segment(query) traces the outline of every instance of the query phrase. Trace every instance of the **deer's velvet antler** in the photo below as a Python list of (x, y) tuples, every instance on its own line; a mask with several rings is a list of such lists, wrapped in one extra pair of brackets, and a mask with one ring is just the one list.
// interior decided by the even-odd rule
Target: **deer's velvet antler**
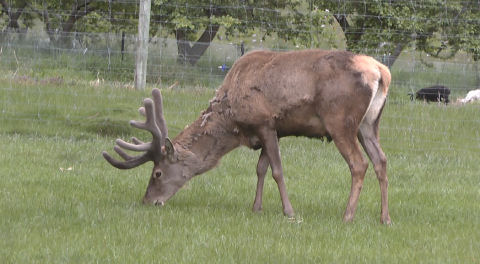
[[(120, 169), (130, 169), (139, 166), (148, 161), (159, 161), (164, 155), (165, 143), (168, 133), (165, 120), (163, 116), (163, 106), (161, 93), (157, 88), (152, 91), (152, 99), (148, 98), (144, 99), (144, 106), (139, 109), (140, 114), (144, 115), (146, 118), (146, 122), (134, 121), (135, 120), (130, 121), (130, 125), (136, 128), (149, 131), (152, 135), (152, 142), (142, 142), (136, 138), (132, 138), (132, 144), (121, 139), (117, 139), (114, 151), (125, 161), (119, 161), (115, 159), (106, 152), (102, 153), (105, 159), (113, 166)], [(144, 152), (143, 154), (135, 156), (131, 156), (122, 149), (140, 152)]]

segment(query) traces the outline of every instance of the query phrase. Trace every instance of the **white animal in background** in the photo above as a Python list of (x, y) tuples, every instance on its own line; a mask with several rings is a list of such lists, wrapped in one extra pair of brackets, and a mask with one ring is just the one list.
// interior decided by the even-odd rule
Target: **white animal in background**
[(480, 89), (476, 89), (468, 92), (465, 98), (458, 100), (462, 103), (468, 103), (474, 101), (480, 100)]

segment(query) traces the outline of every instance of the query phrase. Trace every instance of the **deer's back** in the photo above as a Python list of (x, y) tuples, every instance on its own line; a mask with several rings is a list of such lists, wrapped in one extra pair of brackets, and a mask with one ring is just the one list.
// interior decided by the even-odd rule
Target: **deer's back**
[[(365, 58), (373, 60), (369, 57), (358, 55), (343, 51), (306, 50), (287, 52), (256, 51), (248, 53), (237, 61), (227, 75), (223, 84), (217, 93), (217, 97), (228, 98), (232, 116), (235, 122), (254, 127), (271, 121), (276, 128), (279, 136), (298, 135), (317, 137), (328, 136), (325, 116), (335, 115), (335, 111), (348, 111), (352, 113), (353, 118), (362, 119), (372, 96), (372, 90), (364, 84), (367, 74), (379, 80), (378, 71), (372, 73), (369, 66), (362, 61)], [(358, 111), (354, 108), (363, 108)]]

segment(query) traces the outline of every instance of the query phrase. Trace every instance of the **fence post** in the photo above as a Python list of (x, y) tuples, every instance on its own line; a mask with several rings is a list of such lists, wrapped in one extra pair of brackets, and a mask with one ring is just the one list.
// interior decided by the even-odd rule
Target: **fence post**
[(149, 26), (150, 20), (151, 0), (140, 0), (138, 27), (137, 45), (136, 56), (135, 84), (135, 88), (138, 90), (145, 90), (146, 80), (148, 52)]

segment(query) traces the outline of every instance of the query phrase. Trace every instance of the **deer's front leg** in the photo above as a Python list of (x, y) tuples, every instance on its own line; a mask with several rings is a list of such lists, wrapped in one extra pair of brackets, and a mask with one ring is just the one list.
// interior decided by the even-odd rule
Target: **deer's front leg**
[(284, 214), (289, 217), (294, 217), (294, 211), (292, 207), (287, 194), (286, 187), (284, 180), (280, 154), (277, 135), (276, 131), (267, 127), (263, 127), (259, 129), (259, 136), (263, 144), (262, 151), (265, 151), (272, 170), (272, 175), (277, 184), (279, 190), (282, 203), (283, 209)]
[(258, 162), (256, 171), (258, 179), (257, 182), (257, 186), (255, 200), (253, 206), (253, 210), (254, 212), (258, 212), (262, 210), (262, 200), (264, 181), (266, 173), (268, 169), (269, 163), (268, 157), (264, 148), (262, 148), (260, 156)]

